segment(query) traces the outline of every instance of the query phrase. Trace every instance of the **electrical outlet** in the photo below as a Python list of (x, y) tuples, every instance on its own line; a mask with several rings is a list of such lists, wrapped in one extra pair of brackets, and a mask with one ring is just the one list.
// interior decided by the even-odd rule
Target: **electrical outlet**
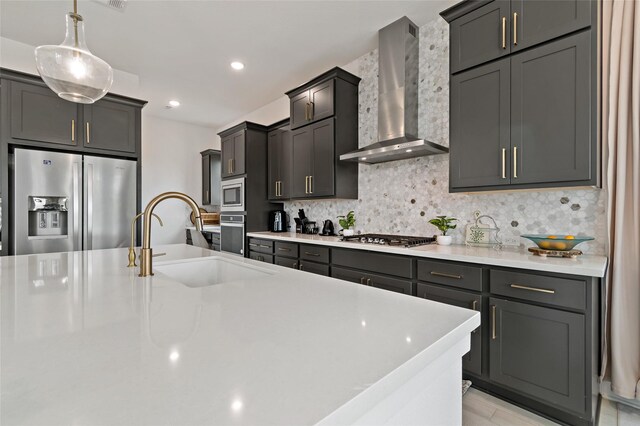
[(520, 238), (517, 236), (508, 236), (503, 239), (503, 245), (512, 246), (520, 246)]

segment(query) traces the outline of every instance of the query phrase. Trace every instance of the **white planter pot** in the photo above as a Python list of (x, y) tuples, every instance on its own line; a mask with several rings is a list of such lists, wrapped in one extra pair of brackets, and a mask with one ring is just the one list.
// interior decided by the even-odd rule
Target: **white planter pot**
[(440, 245), (451, 245), (452, 241), (452, 236), (448, 236), (441, 235), (437, 236), (437, 244)]
[(354, 234), (354, 230), (352, 229), (343, 229), (343, 231), (342, 231), (344, 236), (353, 236)]

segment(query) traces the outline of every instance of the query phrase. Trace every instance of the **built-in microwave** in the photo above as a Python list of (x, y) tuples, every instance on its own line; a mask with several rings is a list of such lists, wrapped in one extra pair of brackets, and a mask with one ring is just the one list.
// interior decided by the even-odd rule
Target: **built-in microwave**
[(223, 180), (221, 186), (221, 194), (222, 198), (221, 203), (221, 212), (232, 211), (236, 212), (241, 211), (245, 211), (245, 178), (236, 178), (238, 179)]

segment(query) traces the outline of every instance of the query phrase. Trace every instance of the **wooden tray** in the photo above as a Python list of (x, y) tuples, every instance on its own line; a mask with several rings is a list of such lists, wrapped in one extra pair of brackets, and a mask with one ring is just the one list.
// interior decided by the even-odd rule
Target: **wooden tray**
[(531, 247), (527, 250), (535, 255), (543, 257), (556, 257), (575, 258), (580, 255), (582, 255), (582, 251), (574, 249), (572, 250), (563, 250), (565, 251), (557, 250), (551, 250), (543, 249), (536, 247)]
[[(200, 208), (200, 212), (203, 225), (215, 225), (219, 224), (220, 218), (220, 213), (211, 213), (207, 212), (202, 208)], [(195, 215), (191, 211), (190, 218), (191, 223), (195, 225)]]

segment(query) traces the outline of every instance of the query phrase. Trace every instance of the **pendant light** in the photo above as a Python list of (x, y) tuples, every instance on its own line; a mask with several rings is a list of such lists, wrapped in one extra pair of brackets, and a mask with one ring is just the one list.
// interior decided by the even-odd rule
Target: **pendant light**
[(113, 80), (113, 71), (110, 65), (90, 52), (85, 41), (83, 17), (77, 13), (77, 0), (73, 0), (74, 10), (66, 15), (66, 37), (61, 45), (46, 45), (40, 46), (35, 49), (36, 66), (40, 75), (48, 86), (63, 99), (78, 103), (91, 104), (103, 97), (111, 87)]

